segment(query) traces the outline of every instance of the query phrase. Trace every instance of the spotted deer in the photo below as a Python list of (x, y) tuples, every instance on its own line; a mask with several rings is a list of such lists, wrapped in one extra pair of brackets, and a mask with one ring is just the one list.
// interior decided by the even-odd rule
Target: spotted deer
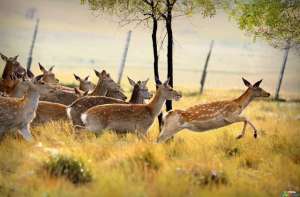
[(12, 77), (21, 78), (25, 77), (26, 75), (26, 73), (29, 77), (33, 77), (33, 74), (28, 70), (27, 72), (26, 69), (16, 60), (18, 59), (18, 55), (14, 57), (9, 57), (9, 58), (1, 53), (0, 54), (2, 60), (6, 62), (2, 76), (2, 80), (12, 80)]
[[(33, 125), (43, 124), (48, 122), (55, 121), (63, 120), (64, 121), (69, 120), (68, 117), (66, 109), (67, 109), (67, 106), (59, 103), (56, 103), (44, 101), (39, 101), (38, 107), (36, 111), (36, 116), (33, 121), (32, 124)], [(76, 88), (74, 88), (75, 92), (78, 96), (79, 98), (87, 95), (87, 92), (84, 93), (80, 91)]]
[(24, 81), (28, 86), (28, 90), (24, 97), (22, 98), (0, 97), (0, 134), (4, 134), (3, 133), (13, 129), (17, 129), (20, 134), (22, 135), (25, 140), (30, 141), (32, 140), (32, 136), (30, 130), (30, 122), (34, 119), (39, 100), (39, 94), (38, 90), (34, 84), (30, 81)]
[(87, 96), (83, 98), (81, 98), (72, 103), (67, 109), (69, 119), (73, 121), (73, 125), (79, 125), (83, 126), (83, 122), (81, 120), (81, 114), (88, 110), (88, 109), (97, 105), (110, 104), (117, 104), (115, 103), (123, 104), (127, 104), (131, 103), (138, 104), (143, 104), (145, 101), (145, 99), (149, 99), (153, 96), (152, 95), (148, 90), (147, 85), (148, 79), (144, 81), (140, 81), (136, 82), (131, 79), (128, 76), (128, 79), (130, 83), (133, 87), (133, 89), (131, 97), (128, 103), (122, 100), (109, 97), (99, 96)]
[(59, 82), (59, 80), (54, 76), (56, 75), (52, 72), (54, 67), (55, 66), (50, 67), (50, 69), (48, 70), (43, 67), (45, 66), (42, 66), (39, 62), (38, 64), (40, 69), (43, 74), (36, 76), (35, 79), (36, 80), (38, 81), (41, 80), (47, 83), (50, 83), (55, 84)]
[(166, 82), (158, 86), (158, 88), (154, 97), (148, 104), (113, 104), (99, 105), (91, 108), (82, 114), (81, 118), (87, 130), (98, 133), (105, 129), (109, 129), (113, 130), (117, 132), (137, 132), (137, 134), (141, 136), (145, 136), (149, 128), (152, 124), (160, 112), (166, 100), (178, 100), (181, 98), (181, 94), (171, 88), (168, 84), (169, 80), (166, 81)]
[(242, 131), (237, 137), (239, 139), (244, 136), (247, 123), (251, 126), (254, 131), (254, 137), (257, 138), (257, 130), (253, 124), (251, 123), (249, 119), (242, 115), (240, 115), (243, 110), (247, 107), (252, 100), (258, 97), (268, 97), (271, 95), (260, 87), (262, 80), (258, 81), (253, 85), (249, 82), (246, 79), (242, 78), (245, 85), (247, 89), (241, 96), (233, 100), (227, 101), (220, 101), (207, 104), (196, 105), (185, 110), (175, 110), (170, 112), (166, 115), (163, 128), (161, 133), (158, 139), (158, 142), (163, 142), (167, 140), (178, 132), (183, 129), (187, 129), (198, 132), (201, 132), (226, 126), (235, 123), (239, 122), (243, 122), (244, 124)]
[(83, 79), (78, 76), (75, 73), (74, 75), (75, 78), (78, 82), (79, 80), (79, 88), (80, 90), (85, 92), (88, 91), (93, 91), (95, 87), (95, 86), (92, 82), (88, 80), (89, 78), (89, 76), (88, 76), (84, 78)]

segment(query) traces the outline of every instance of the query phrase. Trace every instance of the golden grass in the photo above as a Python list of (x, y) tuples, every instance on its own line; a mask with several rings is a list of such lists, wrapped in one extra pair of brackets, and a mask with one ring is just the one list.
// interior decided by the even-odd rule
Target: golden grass
[[(88, 132), (76, 134), (67, 122), (57, 122), (39, 126), (31, 130), (36, 140), (32, 143), (27, 143), (17, 135), (6, 135), (0, 143), (0, 196), (173, 196), (279, 196), (282, 191), (289, 190), (300, 191), (300, 104), (292, 103), (281, 103), (262, 101), (255, 101), (246, 109), (245, 114), (249, 117), (259, 130), (260, 138), (255, 140), (251, 129), (247, 128), (246, 136), (240, 140), (234, 139), (242, 129), (242, 124), (234, 124), (230, 126), (208, 132), (198, 133), (189, 132), (185, 130), (177, 134), (173, 141), (166, 144), (156, 144), (155, 141), (158, 134), (158, 127), (156, 122), (152, 127), (146, 140), (141, 140), (131, 133), (121, 137), (109, 131), (98, 137)], [(43, 164), (54, 154), (61, 154), (83, 160), (91, 171), (93, 179), (90, 183), (81, 185), (74, 185), (66, 179), (51, 177), (43, 168)], [(229, 92), (223, 91), (209, 91), (202, 97), (187, 92), (180, 102), (175, 103), (175, 108), (184, 108), (196, 103), (204, 103), (220, 98), (225, 99), (240, 95), (238, 91)]]

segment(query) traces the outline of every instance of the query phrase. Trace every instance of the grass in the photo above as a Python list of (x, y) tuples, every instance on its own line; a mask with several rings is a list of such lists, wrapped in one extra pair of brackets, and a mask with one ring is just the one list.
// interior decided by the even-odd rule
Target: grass
[[(75, 133), (68, 122), (54, 122), (39, 126), (31, 129), (35, 139), (34, 143), (26, 143), (18, 134), (5, 135), (0, 144), (0, 196), (159, 196), (280, 196), (282, 191), (291, 190), (300, 191), (300, 103), (281, 103), (262, 101), (254, 101), (244, 112), (259, 130), (259, 138), (254, 140), (251, 128), (247, 127), (246, 136), (240, 140), (234, 139), (242, 129), (242, 123), (229, 126), (208, 132), (198, 133), (189, 132), (185, 130), (177, 134), (173, 141), (165, 144), (155, 144), (158, 133), (158, 126), (156, 122), (151, 128), (147, 140), (141, 140), (131, 133), (121, 137), (109, 131), (97, 138), (90, 132)], [(46, 162), (59, 155), (72, 161), (79, 161), (89, 170), (92, 180), (84, 184), (74, 184), (65, 176), (52, 176), (44, 166)], [(232, 98), (239, 95), (239, 91), (207, 91), (205, 95), (201, 96), (191, 93), (185, 93), (183, 99), (175, 104), (175, 108), (184, 108), (189, 106), (193, 103), (204, 103), (214, 100)]]

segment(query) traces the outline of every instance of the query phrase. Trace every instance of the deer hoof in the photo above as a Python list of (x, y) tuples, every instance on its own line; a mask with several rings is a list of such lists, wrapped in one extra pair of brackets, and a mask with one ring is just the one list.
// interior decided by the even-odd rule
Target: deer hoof
[(254, 137), (256, 140), (258, 136), (257, 133), (254, 133)]
[(237, 136), (236, 139), (240, 139), (244, 136), (241, 134)]

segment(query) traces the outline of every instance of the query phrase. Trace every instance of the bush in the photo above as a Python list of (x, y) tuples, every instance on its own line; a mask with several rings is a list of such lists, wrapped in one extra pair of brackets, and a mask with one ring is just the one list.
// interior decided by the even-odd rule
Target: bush
[(77, 160), (73, 158), (62, 155), (59, 155), (51, 157), (49, 161), (45, 163), (44, 167), (51, 176), (60, 177), (64, 177), (66, 178), (73, 183), (76, 184), (86, 183), (91, 181), (92, 180), (92, 176), (90, 170), (86, 168), (84, 164), (81, 160)]

